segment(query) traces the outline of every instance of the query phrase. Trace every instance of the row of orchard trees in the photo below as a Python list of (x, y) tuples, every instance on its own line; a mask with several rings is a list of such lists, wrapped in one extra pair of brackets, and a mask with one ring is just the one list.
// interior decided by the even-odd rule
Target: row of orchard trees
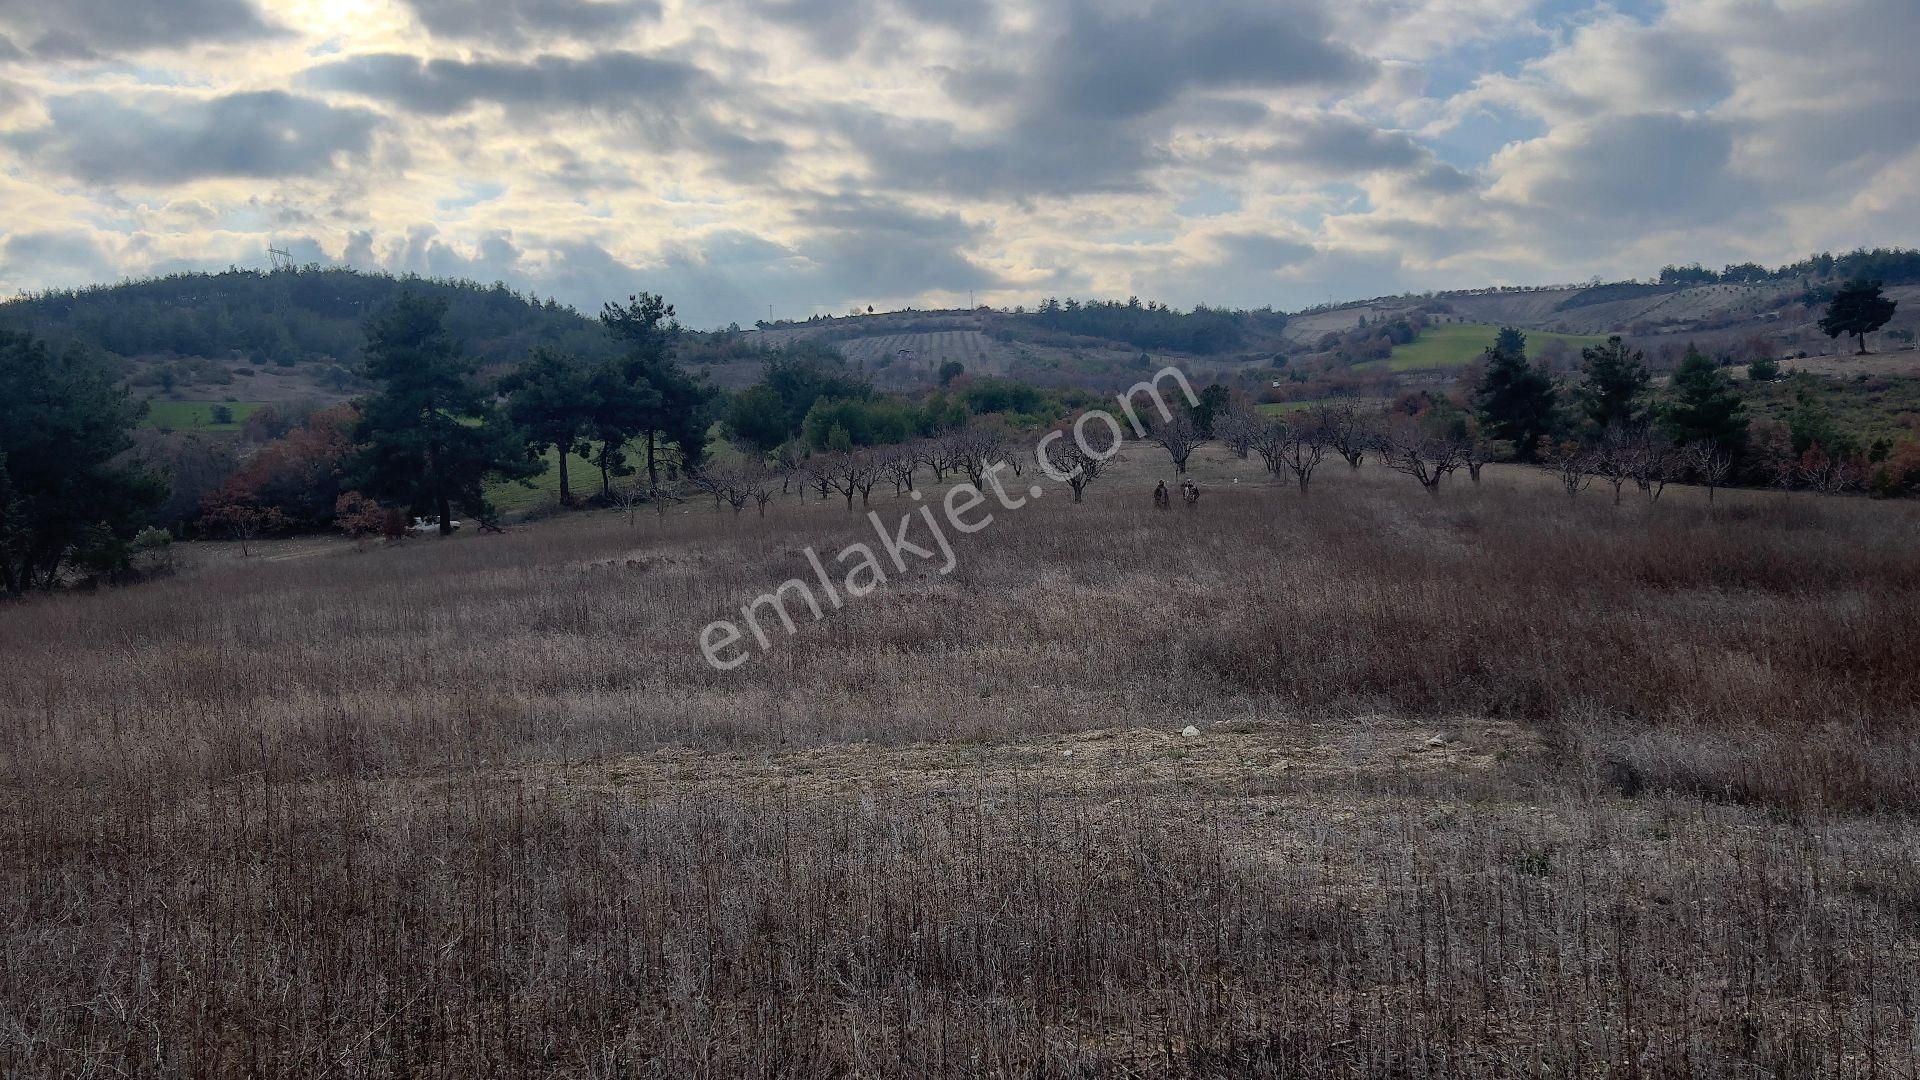
[(1920, 487), (1920, 443), (1863, 448), (1837, 425), (1816, 397), (1804, 391), (1786, 423), (1755, 422), (1722, 366), (1691, 347), (1665, 387), (1657, 393), (1643, 354), (1616, 337), (1583, 350), (1580, 379), (1567, 385), (1527, 360), (1524, 333), (1506, 328), (1458, 395), (1409, 394), (1385, 409), (1369, 411), (1351, 403), (1314, 405), (1282, 418), (1264, 417), (1238, 401), (1220, 411), (1206, 428), (1196, 413), (1156, 425), (1149, 438), (1166, 451), (1177, 473), (1203, 438), (1215, 435), (1243, 459), (1257, 451), (1270, 473), (1291, 475), (1304, 492), (1321, 461), (1337, 456), (1356, 468), (1369, 456), (1437, 493), (1445, 478), (1464, 469), (1476, 483), (1486, 463), (1506, 459), (1554, 472), (1571, 496), (1598, 482), (1612, 488), (1616, 503), (1629, 483), (1656, 500), (1669, 482), (1689, 482), (1715, 489), (1731, 482), (1837, 492), (1870, 486), (1880, 494), (1899, 494)]

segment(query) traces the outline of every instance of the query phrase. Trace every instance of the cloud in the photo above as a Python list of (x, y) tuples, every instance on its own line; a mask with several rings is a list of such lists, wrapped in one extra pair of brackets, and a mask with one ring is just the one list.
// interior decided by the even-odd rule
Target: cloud
[(91, 283), (111, 277), (113, 264), (109, 254), (92, 231), (76, 228), (16, 232), (7, 236), (0, 245), (0, 280), (23, 280), (27, 275), (21, 271), (31, 268), (32, 275), (48, 285)]
[(657, 0), (404, 0), (415, 16), (433, 36), (451, 40), (481, 41), (505, 47), (548, 38), (600, 41), (621, 37), (641, 21), (659, 18), (663, 10)]
[(36, 0), (5, 0), (0, 3), (0, 45), (46, 59), (90, 59), (107, 55), (174, 49), (198, 43), (248, 41), (276, 36), (283, 32), (246, 0), (67, 0), (49, 3)]
[(942, 87), (990, 123), (966, 126), (951, 118), (898, 119), (877, 109), (839, 111), (839, 129), (869, 163), (879, 186), (971, 196), (1016, 196), (1139, 191), (1149, 186), (1144, 173), (1171, 160), (1168, 144), (1177, 127), (1197, 120), (1241, 126), (1257, 122), (1267, 111), (1261, 103), (1220, 97), (1221, 92), (1316, 93), (1366, 82), (1376, 69), (1363, 55), (1329, 40), (1329, 22), (1315, 5), (1290, 1), (1256, 4), (1234, 1), (1196, 6), (1160, 0), (1133, 6), (1073, 0), (1041, 16), (1042, 25), (1024, 36), (1038, 42), (1018, 57), (997, 55), (942, 70)]
[(207, 98), (151, 93), (127, 97), (91, 92), (54, 97), (47, 102), (50, 125), (11, 136), (9, 142), (32, 162), (90, 183), (177, 184), (208, 177), (271, 178), (309, 176), (329, 172), (339, 159), (365, 157), (379, 118), (365, 109), (339, 107), (279, 91), (255, 91)]
[(386, 102), (413, 113), (449, 117), (488, 102), (516, 110), (595, 110), (662, 115), (689, 101), (695, 90), (707, 84), (706, 74), (692, 63), (625, 51), (611, 51), (580, 58), (546, 54), (527, 60), (476, 60), (428, 59), (397, 53), (368, 54), (319, 66), (306, 74), (306, 82), (315, 88), (347, 91)]

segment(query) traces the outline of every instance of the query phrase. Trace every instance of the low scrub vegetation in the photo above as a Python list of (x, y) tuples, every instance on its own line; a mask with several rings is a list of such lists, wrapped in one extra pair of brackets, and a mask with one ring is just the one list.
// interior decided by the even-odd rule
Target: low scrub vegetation
[(0, 619), (0, 845), (0, 1071), (208, 1075), (981, 1075), (1120, 1076), (1903, 1075), (1916, 1069), (1920, 888), (1909, 839), (1920, 776), (1920, 564), (1912, 505), (1781, 493), (1671, 491), (1658, 501), (1563, 498), (1549, 473), (1492, 466), (1480, 486), (1450, 481), (1432, 498), (1395, 472), (1329, 455), (1309, 490), (1208, 443), (1189, 462), (1206, 496), (1162, 513), (1147, 498), (1166, 456), (1135, 446), (1077, 503), (1062, 488), (958, 542), (955, 572), (909, 574), (720, 675), (695, 647), (700, 625), (807, 568), (800, 547), (873, 539), (871, 523), (803, 486), (756, 513), (591, 514), (501, 534), (268, 559), (120, 591), (38, 597)]

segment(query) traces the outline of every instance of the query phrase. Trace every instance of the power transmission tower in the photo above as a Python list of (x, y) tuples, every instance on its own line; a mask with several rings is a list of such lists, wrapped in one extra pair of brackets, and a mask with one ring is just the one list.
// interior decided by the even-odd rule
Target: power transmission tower
[(267, 249), (273, 271), (290, 270), (295, 268), (294, 258), (289, 251), (271, 246)]

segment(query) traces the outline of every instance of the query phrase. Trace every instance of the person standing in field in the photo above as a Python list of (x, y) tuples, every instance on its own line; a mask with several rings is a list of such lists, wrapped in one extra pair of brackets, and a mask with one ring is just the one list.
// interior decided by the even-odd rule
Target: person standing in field
[(1170, 497), (1164, 479), (1157, 484), (1153, 494), (1153, 502), (1156, 509), (1163, 511), (1170, 509)]

